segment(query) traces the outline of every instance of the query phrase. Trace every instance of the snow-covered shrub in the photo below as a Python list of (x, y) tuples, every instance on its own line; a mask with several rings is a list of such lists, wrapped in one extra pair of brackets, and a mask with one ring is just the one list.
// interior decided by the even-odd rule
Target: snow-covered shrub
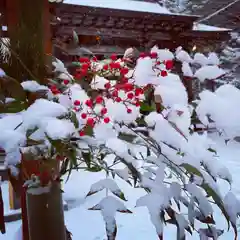
[[(174, 66), (175, 57), (183, 63), (183, 67), (189, 74), (190, 66), (194, 60), (185, 52), (179, 50), (175, 55), (168, 50), (154, 47), (150, 54), (141, 54), (134, 68), (129, 69), (126, 59), (118, 59), (116, 55), (112, 55), (110, 59), (99, 61), (95, 58), (80, 58), (78, 63), (75, 63), (76, 69), (74, 76), (70, 75), (62, 63), (58, 59), (54, 64), (57, 75), (51, 82), (49, 88), (40, 85), (33, 81), (22, 82), (21, 88), (36, 97), (30, 101), (29, 97), (10, 101), (16, 101), (22, 106), (28, 106), (12, 115), (7, 115), (0, 119), (0, 145), (7, 153), (6, 164), (10, 165), (17, 164), (21, 159), (21, 155), (26, 155), (30, 152), (32, 157), (61, 162), (60, 174), (67, 174), (71, 176), (72, 169), (85, 169), (92, 172), (106, 171), (107, 177), (93, 184), (88, 194), (90, 196), (104, 189), (109, 189), (108, 195), (89, 210), (100, 210), (106, 225), (108, 240), (115, 239), (117, 234), (117, 226), (115, 218), (116, 212), (133, 213), (123, 205), (126, 200), (125, 195), (114, 180), (116, 175), (135, 187), (144, 189), (147, 194), (137, 199), (137, 207), (147, 206), (153, 224), (160, 239), (163, 239), (163, 232), (165, 224), (174, 224), (177, 228), (177, 239), (184, 239), (186, 231), (190, 233), (197, 230), (201, 236), (207, 236), (216, 239), (223, 232), (215, 227), (214, 205), (218, 206), (226, 220), (233, 228), (237, 237), (236, 219), (240, 212), (240, 202), (230, 193), (223, 197), (218, 187), (217, 180), (222, 178), (231, 184), (231, 176), (227, 169), (217, 164), (217, 155), (214, 149), (214, 143), (204, 134), (192, 133), (191, 128), (191, 117), (194, 112), (198, 114), (201, 121), (207, 125), (209, 116), (222, 128), (226, 130), (231, 126), (222, 123), (223, 117), (216, 106), (220, 103), (231, 107), (231, 96), (226, 96), (228, 89), (220, 89), (215, 93), (203, 92), (198, 107), (194, 111), (193, 106), (189, 105), (187, 93), (180, 77), (171, 71)], [(200, 79), (215, 78), (222, 74), (222, 70), (212, 66), (205, 65), (193, 74)], [(207, 60), (216, 63), (217, 59), (212, 54)], [(240, 94), (237, 89), (229, 89), (236, 97)], [(35, 96), (44, 91), (45, 99)], [(2, 72), (1, 82), (7, 78)], [(195, 60), (199, 62), (201, 58), (200, 54)], [(7, 109), (5, 99), (2, 105)], [(228, 123), (236, 127), (230, 119)], [(229, 131), (232, 138), (234, 132)], [(234, 202), (234, 210), (230, 207)], [(15, 98), (13, 94), (7, 97)], [(29, 147), (28, 142), (34, 143)]]

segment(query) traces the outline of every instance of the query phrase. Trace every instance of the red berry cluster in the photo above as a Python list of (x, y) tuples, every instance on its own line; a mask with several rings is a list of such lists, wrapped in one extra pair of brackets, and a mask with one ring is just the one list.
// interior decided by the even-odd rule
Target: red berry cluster
[[(101, 70), (96, 70), (94, 66), (98, 63), (98, 59), (95, 56), (91, 59), (83, 57), (79, 59), (81, 66), (77, 70), (75, 77), (80, 78), (87, 76), (91, 72), (95, 74), (99, 74), (101, 76), (108, 76), (104, 74), (110, 73), (116, 76), (117, 80), (113, 81), (110, 80), (104, 85), (105, 89), (100, 95), (93, 99), (89, 99), (84, 102), (77, 100), (74, 101), (74, 109), (77, 113), (81, 114), (80, 117), (85, 120), (84, 127), (80, 130), (79, 135), (84, 137), (85, 133), (84, 130), (87, 126), (93, 128), (96, 123), (102, 122), (106, 124), (110, 123), (111, 119), (107, 116), (108, 110), (105, 103), (105, 99), (111, 99), (115, 102), (123, 104), (126, 108), (126, 112), (130, 114), (132, 110), (131, 106), (135, 107), (139, 107), (140, 105), (142, 95), (148, 88), (148, 86), (141, 88), (135, 85), (134, 80), (125, 76), (128, 74), (129, 70), (125, 63), (125, 59), (118, 59), (118, 57), (115, 53), (110, 56), (110, 63), (104, 65)], [(141, 53), (140, 58), (150, 57), (153, 61), (153, 69), (159, 70), (161, 76), (164, 77), (168, 75), (168, 71), (173, 68), (173, 61), (171, 60), (161, 62), (158, 57), (158, 53), (153, 52), (151, 53)], [(94, 110), (96, 105), (100, 105), (100, 110), (97, 114)], [(63, 84), (68, 86), (70, 82), (64, 79)], [(87, 106), (87, 110), (83, 111), (83, 106)], [(53, 89), (53, 92), (57, 93), (57, 89)], [(161, 67), (162, 63), (165, 67)]]
[(81, 57), (80, 59), (79, 57), (79, 62), (81, 65), (76, 71), (75, 78), (77, 79), (81, 79), (83, 77), (87, 76), (88, 73), (91, 67), (91, 62), (89, 58), (85, 57)]
[(62, 93), (61, 92), (57, 87), (56, 85), (52, 85), (51, 87), (50, 85), (50, 89), (54, 96), (55, 95)]
[[(110, 118), (105, 116), (106, 115), (108, 111), (106, 107), (105, 106), (104, 98), (103, 97), (99, 95), (94, 100), (90, 99), (89, 99), (82, 103), (79, 100), (75, 100), (74, 103), (74, 110), (78, 112), (81, 108), (82, 110), (81, 105), (83, 104), (89, 108), (90, 109), (85, 112), (81, 112), (81, 115), (80, 115), (82, 119), (86, 120), (86, 124), (83, 128), (83, 129), (79, 131), (79, 135), (82, 136), (84, 136), (85, 135), (84, 128), (88, 126), (89, 127), (93, 128), (95, 124), (101, 122), (102, 118), (105, 124), (107, 124), (110, 122)], [(95, 113), (94, 110), (94, 106), (97, 104), (101, 104), (102, 106), (102, 107), (99, 114)]]

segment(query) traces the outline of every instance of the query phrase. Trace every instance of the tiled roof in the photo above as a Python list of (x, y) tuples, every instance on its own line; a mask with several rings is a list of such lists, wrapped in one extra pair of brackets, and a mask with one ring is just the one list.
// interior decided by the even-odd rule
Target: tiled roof
[(171, 12), (166, 8), (161, 6), (157, 3), (152, 1), (153, 2), (147, 1), (126, 0), (65, 0), (64, 3), (66, 4), (70, 4), (86, 6), (95, 7), (107, 8), (123, 10), (127, 10), (145, 12), (157, 13), (166, 14), (171, 14)]
[[(203, 20), (205, 17), (209, 16), (214, 13), (221, 9), (223, 10), (217, 14), (200, 23), (208, 24), (211, 24), (219, 27), (230, 28), (234, 30), (234, 29), (240, 31), (240, 0), (234, 2), (233, 0), (209, 0), (207, 4), (202, 8), (193, 13), (198, 14), (203, 16)], [(231, 3), (235, 3), (231, 5), (230, 6)]]

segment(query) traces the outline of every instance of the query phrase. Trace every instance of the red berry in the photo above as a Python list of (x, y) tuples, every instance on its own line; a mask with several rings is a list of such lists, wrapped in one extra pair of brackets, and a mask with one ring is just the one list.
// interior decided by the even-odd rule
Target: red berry
[(151, 54), (150, 52), (150, 56), (152, 59), (156, 59), (158, 56), (157, 52), (152, 52)]
[(109, 89), (111, 86), (110, 82), (107, 83), (103, 86), (107, 89)]
[(77, 112), (79, 111), (79, 108), (75, 107), (72, 109)]
[(115, 89), (112, 93), (113, 98), (114, 97), (118, 97), (118, 91), (116, 90)]
[(120, 71), (121, 74), (124, 75), (128, 73), (129, 69), (127, 68), (122, 68)]
[(88, 107), (92, 107), (93, 105), (93, 104), (92, 100), (89, 99), (85, 101), (85, 103)]
[(85, 57), (81, 57), (80, 59), (79, 57), (79, 62), (82, 63), (89, 62), (89, 59)]
[(76, 73), (74, 76), (74, 78), (79, 80), (80, 78), (81, 80), (82, 75), (80, 73)]
[(57, 86), (55, 85), (53, 85), (49, 88), (52, 90), (56, 90), (57, 88)]
[(132, 91), (134, 88), (133, 84), (129, 83), (125, 83), (127, 84), (124, 84), (124, 90), (128, 92), (128, 91)]
[(166, 68), (167, 70), (171, 70), (173, 67), (173, 61), (171, 60), (167, 60), (165, 63)]
[(88, 69), (86, 68), (82, 68), (80, 72), (81, 72), (81, 76), (86, 76), (88, 72)]
[(86, 119), (87, 118), (87, 114), (86, 113), (82, 113), (81, 115), (82, 119)]
[(88, 70), (89, 66), (89, 64), (87, 63), (83, 63), (85, 64), (82, 64), (81, 68), (82, 66), (82, 70)]
[(95, 123), (93, 118), (88, 118), (87, 121), (87, 125), (91, 126), (92, 128), (94, 126), (94, 122)]
[(120, 63), (116, 62), (113, 62), (109, 64), (110, 68), (113, 69), (120, 69), (121, 67)]
[(127, 113), (132, 113), (132, 109), (128, 108), (127, 111)]
[(80, 132), (79, 130), (79, 135), (82, 136), (86, 135), (85, 134), (85, 133), (82, 129)]
[(117, 97), (116, 100), (116, 102), (121, 102), (123, 100), (119, 97)]
[(97, 62), (97, 60), (98, 60), (96, 56), (95, 55), (92, 59), (93, 62)]
[(109, 65), (107, 64), (103, 66), (104, 71), (105, 70), (108, 70), (109, 69)]
[(124, 83), (127, 83), (128, 82), (128, 78), (127, 78), (123, 76), (121, 80), (123, 84)]
[(74, 103), (75, 106), (79, 106), (80, 105), (80, 101), (79, 100), (75, 100)]
[(110, 122), (110, 118), (109, 117), (105, 117), (107, 118), (104, 118), (104, 123), (109, 123)]
[(55, 85), (54, 85), (50, 87), (50, 91), (51, 90), (53, 94), (57, 94), (60, 93), (60, 92)]
[(135, 91), (135, 95), (138, 96), (143, 93), (143, 90), (140, 88), (136, 88)]
[(140, 101), (138, 99), (135, 104), (136, 107), (139, 107), (140, 105)]
[(97, 96), (95, 101), (97, 102), (95, 103), (101, 104), (103, 101), (103, 97), (101, 96)]
[(116, 61), (117, 59), (117, 55), (115, 54), (113, 54), (110, 56), (111, 60)]
[(143, 52), (142, 53), (141, 52), (139, 56), (140, 58), (144, 58), (148, 55), (147, 54)]
[(52, 90), (52, 93), (55, 95), (62, 93), (57, 89), (54, 90)]
[(134, 95), (131, 91), (130, 93), (127, 94), (128, 99), (133, 99)]
[(63, 80), (63, 82), (66, 86), (67, 85), (69, 84), (69, 80)]
[(168, 75), (167, 71), (163, 70), (161, 72), (161, 76), (164, 77), (166, 77)]
[(107, 113), (107, 108), (102, 108), (101, 110), (101, 114), (104, 115)]

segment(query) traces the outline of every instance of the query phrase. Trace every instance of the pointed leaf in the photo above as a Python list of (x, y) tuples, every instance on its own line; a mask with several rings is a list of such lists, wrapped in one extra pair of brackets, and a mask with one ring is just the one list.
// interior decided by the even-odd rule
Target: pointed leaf
[[(204, 190), (205, 190), (208, 195), (212, 197), (214, 201), (222, 212), (224, 216), (227, 221), (228, 225), (228, 229), (230, 228), (229, 221), (230, 223), (230, 218), (225, 208), (222, 200), (218, 195), (208, 184), (205, 183), (201, 185)], [(232, 226), (234, 230), (235, 234), (235, 239), (237, 235), (237, 230), (235, 225), (233, 223)]]
[(202, 177), (202, 175), (200, 171), (198, 169), (191, 165), (187, 163), (183, 163), (185, 164), (181, 164), (180, 167), (186, 168), (185, 169), (188, 173), (196, 175)]

